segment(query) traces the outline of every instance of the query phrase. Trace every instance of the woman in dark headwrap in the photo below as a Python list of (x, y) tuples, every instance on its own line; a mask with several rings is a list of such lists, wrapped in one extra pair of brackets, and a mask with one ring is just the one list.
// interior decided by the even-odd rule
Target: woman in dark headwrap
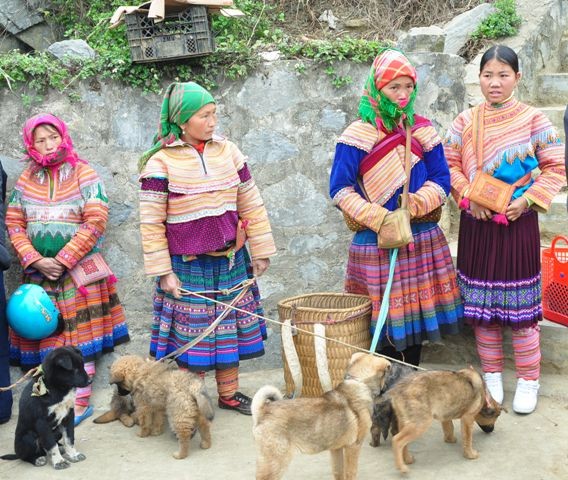
[(360, 119), (348, 126), (338, 140), (330, 181), (330, 195), (337, 206), (365, 228), (354, 235), (350, 248), (345, 285), (346, 292), (369, 295), (373, 306), (371, 330), (375, 329), (381, 302), (389, 274), (389, 251), (377, 247), (377, 234), (386, 216), (398, 207), (403, 185), (408, 180), (405, 171), (405, 124), (411, 125), (412, 138), (409, 207), (414, 243), (399, 250), (394, 275), (387, 320), (378, 345), (380, 353), (418, 365), (423, 341), (439, 341), (442, 334), (457, 333), (461, 321), (462, 307), (454, 269), (446, 238), (437, 223), (441, 206), (445, 203), (450, 189), (449, 173), (440, 138), (429, 120), (414, 114), (417, 75), (414, 67), (399, 50), (386, 49), (374, 59), (359, 107)]
[[(155, 295), (150, 354), (158, 360), (194, 339), (216, 320), (225, 308), (207, 299), (192, 295), (180, 296), (179, 288), (203, 294), (228, 304), (239, 292), (232, 290), (254, 275), (260, 276), (269, 265), (269, 259), (276, 251), (266, 210), (243, 155), (235, 144), (214, 133), (216, 122), (216, 104), (211, 94), (195, 82), (170, 84), (163, 100), (159, 130), (152, 148), (141, 157), (140, 221), (146, 275), (157, 278)], [(265, 322), (252, 314), (262, 314), (258, 287), (254, 284), (236, 305), (240, 311), (231, 310), (211, 334), (175, 359), (179, 366), (201, 374), (215, 370), (220, 407), (250, 415), (251, 398), (238, 391), (238, 369), (240, 360), (264, 355)], [(245, 235), (250, 253), (243, 247)]]

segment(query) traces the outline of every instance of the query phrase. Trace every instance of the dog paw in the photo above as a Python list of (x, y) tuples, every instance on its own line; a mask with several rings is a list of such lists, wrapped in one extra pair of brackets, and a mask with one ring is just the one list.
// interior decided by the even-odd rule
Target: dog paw
[(65, 455), (65, 459), (70, 462), (75, 463), (86, 460), (86, 455), (85, 455), (81, 453), (76, 453), (76, 454), (72, 456), (68, 455)]
[(36, 458), (34, 462), (34, 465), (38, 467), (45, 466), (47, 463), (47, 457), (45, 456), (41, 456), (37, 458)]
[(151, 436), (160, 436), (163, 432), (163, 428), (155, 428), (157, 429), (152, 429), (150, 433)]
[(175, 452), (173, 455), (174, 458), (180, 460), (178, 459), (183, 459), (187, 457), (187, 454), (184, 454), (180, 452)]
[(474, 449), (472, 449), (468, 451), (464, 451), (464, 457), (468, 459), (475, 459), (479, 458), (479, 452)]
[(70, 463), (64, 460), (60, 460), (62, 461), (59, 461), (53, 465), (56, 470), (61, 470), (70, 467)]
[(457, 441), (456, 437), (454, 436), (450, 436), (452, 437), (444, 437), (444, 441), (447, 443), (456, 443)]
[(207, 441), (203, 440), (200, 443), (200, 448), (203, 449), (209, 449), (211, 446), (211, 441)]
[(404, 459), (405, 464), (413, 464), (415, 460), (412, 454), (409, 454), (405, 456)]
[(137, 433), (138, 436), (143, 438), (149, 436), (150, 432), (147, 430), (142, 430)]
[(122, 419), (121, 420), (124, 426), (131, 428), (130, 427), (134, 426), (135, 423), (133, 419), (129, 417), (128, 418)]
[(405, 465), (403, 465), (398, 467), (401, 473), (405, 474), (409, 472), (411, 470)]

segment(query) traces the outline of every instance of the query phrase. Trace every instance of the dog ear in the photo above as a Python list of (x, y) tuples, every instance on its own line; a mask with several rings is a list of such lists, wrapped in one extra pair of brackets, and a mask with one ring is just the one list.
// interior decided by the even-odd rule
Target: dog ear
[(68, 355), (59, 355), (56, 359), (54, 363), (58, 366), (66, 370), (71, 371), (73, 370), (73, 363), (71, 357)]

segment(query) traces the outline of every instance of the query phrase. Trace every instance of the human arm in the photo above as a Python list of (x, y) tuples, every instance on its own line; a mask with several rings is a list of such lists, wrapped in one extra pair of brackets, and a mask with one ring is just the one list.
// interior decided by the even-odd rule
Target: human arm
[(372, 203), (363, 198), (356, 190), (357, 180), (360, 161), (367, 153), (362, 149), (342, 143), (337, 143), (335, 155), (330, 176), (330, 196), (336, 206), (351, 217), (357, 222), (376, 232), (379, 231), (385, 217), (390, 211), (378, 204)]
[(152, 157), (145, 166), (140, 178), (141, 186), (139, 192), (140, 218), (140, 226), (145, 272), (147, 276), (162, 276), (173, 272), (166, 233), (166, 226), (168, 199), (168, 179), (166, 165), (158, 158)]
[(450, 174), (442, 145), (439, 143), (430, 150), (423, 153), (423, 160), (426, 171), (426, 180), (422, 186), (414, 193), (409, 193), (409, 198), (408, 207), (412, 218), (421, 217), (444, 204), (450, 191)]
[(566, 183), (566, 174), (564, 153), (565, 149), (556, 131), (548, 119), (539, 110), (533, 117), (531, 131), (531, 142), (538, 161), (538, 167), (540, 172), (530, 187), (523, 193), (523, 197), (532, 202), (534, 202), (530, 207), (542, 212), (547, 212), (554, 197)]
[(231, 154), (238, 173), (240, 182), (237, 189), (237, 212), (244, 226), (252, 260), (253, 268), (256, 260), (265, 260), (257, 265), (257, 270), (262, 274), (269, 264), (265, 261), (276, 253), (276, 249), (268, 216), (262, 197), (243, 155), (236, 146), (231, 144), (232, 151)]

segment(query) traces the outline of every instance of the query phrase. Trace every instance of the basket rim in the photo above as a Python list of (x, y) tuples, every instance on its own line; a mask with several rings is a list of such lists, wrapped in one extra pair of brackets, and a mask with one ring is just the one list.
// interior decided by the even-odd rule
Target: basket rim
[(295, 306), (288, 304), (300, 299), (308, 298), (317, 296), (336, 297), (358, 297), (366, 300), (360, 305), (343, 308), (321, 308), (297, 306), (297, 310), (309, 312), (311, 311), (324, 312), (345, 312), (352, 311), (356, 309), (368, 308), (372, 306), (372, 302), (369, 296), (365, 295), (347, 293), (325, 292), (316, 292), (314, 293), (304, 294), (291, 297), (281, 300), (277, 304), (277, 306), (283, 308), (292, 308)]

